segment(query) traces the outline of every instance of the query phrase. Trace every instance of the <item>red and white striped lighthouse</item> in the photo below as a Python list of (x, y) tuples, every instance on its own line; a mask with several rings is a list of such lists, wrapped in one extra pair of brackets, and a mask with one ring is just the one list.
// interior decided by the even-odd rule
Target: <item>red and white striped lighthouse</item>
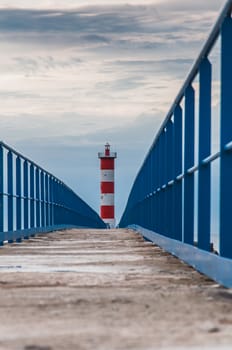
[(100, 215), (103, 221), (112, 229), (115, 225), (115, 219), (114, 196), (114, 161), (117, 157), (117, 153), (110, 151), (110, 147), (109, 143), (106, 143), (104, 153), (98, 153), (98, 158), (100, 159), (101, 179), (101, 198)]

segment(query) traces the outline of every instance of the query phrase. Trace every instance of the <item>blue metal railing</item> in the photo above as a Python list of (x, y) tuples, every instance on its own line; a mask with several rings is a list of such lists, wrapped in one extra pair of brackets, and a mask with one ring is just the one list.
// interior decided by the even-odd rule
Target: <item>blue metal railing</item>
[[(123, 227), (134, 225), (147, 229), (169, 239), (193, 246), (197, 244), (198, 250), (210, 252), (211, 246), (210, 242), (211, 230), (211, 193), (212, 189), (211, 176), (211, 170), (212, 164), (216, 159), (220, 160), (220, 252), (220, 257), (232, 258), (232, 125), (232, 20), (231, 16), (232, 0), (228, 0), (225, 5), (206, 43), (201, 51), (188, 76), (170, 109), (135, 179), (127, 204), (119, 225)], [(212, 115), (212, 64), (210, 54), (218, 38), (221, 40), (220, 58), (221, 74), (220, 84), (221, 90), (221, 97), (220, 104), (221, 108), (220, 119), (220, 151), (213, 154), (211, 137)], [(196, 125), (196, 107), (197, 100), (193, 83), (198, 78), (199, 84), (199, 121)], [(197, 206), (197, 242), (194, 242), (194, 219)], [(194, 134), (198, 124), (198, 134), (197, 148), (195, 143), (196, 135)], [(198, 201), (196, 206), (195, 195), (196, 191), (198, 195)], [(198, 161), (196, 162), (196, 149), (198, 149)]]
[(72, 227), (82, 227), (105, 228), (105, 225), (96, 212), (91, 208), (67, 186), (60, 180), (33, 162), (2, 142), (0, 142), (0, 246), (6, 241), (11, 243), (14, 241), (20, 242), (22, 238), (26, 239), (40, 232), (46, 232), (58, 229)]

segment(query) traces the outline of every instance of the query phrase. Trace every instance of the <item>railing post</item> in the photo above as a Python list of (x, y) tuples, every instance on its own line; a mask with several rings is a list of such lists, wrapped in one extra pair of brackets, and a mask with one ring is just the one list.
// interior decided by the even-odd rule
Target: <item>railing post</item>
[(199, 74), (199, 81), (200, 85), (199, 90), (199, 157), (198, 190), (198, 247), (203, 250), (210, 251), (210, 212), (211, 204), (210, 206), (211, 188), (211, 164), (202, 164), (203, 160), (210, 155), (211, 151), (211, 91), (212, 71), (211, 64), (208, 59), (204, 59), (201, 64)]
[(151, 207), (151, 230), (155, 230), (156, 224), (156, 194), (154, 194), (154, 192), (156, 188), (156, 176), (157, 172), (156, 161), (156, 146), (154, 146), (152, 152), (151, 164), (152, 180), (152, 188)]
[(29, 206), (28, 199), (29, 193), (28, 188), (29, 190), (28, 175), (28, 162), (26, 159), (24, 162), (24, 197), (24, 229), (28, 229), (29, 227), (29, 222), (28, 218), (29, 214)]
[(165, 154), (166, 154), (165, 150), (166, 142), (165, 143), (166, 133), (164, 128), (160, 136), (160, 158), (161, 162), (160, 169), (160, 179), (161, 183), (160, 198), (160, 230), (161, 234), (165, 235), (166, 234), (165, 230), (166, 222), (165, 224), (166, 216), (165, 218), (166, 211), (165, 188), (164, 188), (166, 176), (166, 171), (165, 166), (166, 168)]
[(174, 150), (175, 156), (174, 167), (175, 167), (174, 171), (175, 175), (174, 194), (174, 201), (175, 205), (174, 212), (174, 238), (177, 240), (182, 241), (183, 238), (182, 233), (182, 180), (177, 180), (177, 177), (182, 174), (182, 149), (183, 145), (182, 138), (183, 125), (182, 118), (182, 109), (179, 105), (175, 107), (174, 116)]
[(22, 214), (22, 207), (21, 200), (22, 196), (21, 183), (21, 160), (19, 156), (17, 156), (16, 161), (16, 201), (16, 230), (19, 231), (22, 229), (22, 222), (21, 218)]
[(160, 151), (161, 145), (161, 141), (160, 136), (157, 141), (157, 164), (159, 165), (157, 171), (157, 195), (156, 193), (157, 201), (157, 216), (156, 214), (157, 222), (157, 233), (161, 233), (161, 211), (162, 213), (161, 206), (161, 190), (160, 192), (161, 184), (161, 149)]
[(232, 61), (232, 48), (231, 44), (232, 32), (232, 21), (231, 17), (227, 17), (225, 20), (221, 30), (221, 153), (220, 176), (220, 253), (223, 257), (232, 258), (232, 223), (231, 219), (232, 207), (231, 203), (232, 195), (232, 151), (225, 151), (225, 146), (232, 141), (232, 87), (231, 89), (232, 75), (231, 63)]
[(168, 155), (167, 157), (168, 144), (167, 139), (168, 141), (168, 131), (167, 124), (163, 132), (163, 160), (162, 164), (163, 168), (163, 184), (164, 188), (162, 189), (163, 203), (163, 223), (162, 221), (163, 229), (163, 234), (167, 236), (168, 236), (168, 215), (169, 217), (168, 208), (168, 189), (167, 185), (168, 179)]
[(54, 223), (56, 226), (59, 222), (58, 219), (59, 215), (58, 208), (58, 200), (57, 189), (58, 183), (56, 179), (54, 177), (53, 184), (53, 192), (54, 208)]
[(38, 167), (36, 167), (35, 175), (36, 179), (36, 227), (41, 227), (41, 217), (40, 200), (40, 172)]
[(53, 181), (51, 175), (49, 178), (49, 199), (50, 215), (50, 226), (53, 226), (54, 222), (53, 217)]
[(45, 202), (46, 214), (46, 218), (45, 223), (46, 221), (46, 226), (49, 226), (49, 206), (48, 202), (49, 194), (48, 177), (47, 173), (45, 176)]
[(195, 112), (194, 105), (195, 95), (193, 87), (189, 86), (186, 90), (185, 95), (185, 131), (184, 154), (184, 168), (185, 172), (184, 187), (184, 241), (185, 243), (193, 245), (194, 241), (194, 174), (187, 174), (187, 170), (194, 166), (194, 127), (195, 129), (194, 116)]
[(34, 198), (35, 194), (34, 187), (34, 166), (32, 163), (30, 166), (30, 227), (33, 228), (35, 227), (35, 211)]
[(45, 225), (45, 211), (44, 194), (44, 173), (45, 172), (41, 171), (40, 176), (41, 194), (40, 192), (41, 204), (41, 226), (44, 227)]
[(53, 218), (52, 211), (52, 180), (50, 175), (48, 179), (49, 195), (48, 201), (49, 203), (49, 225), (52, 226), (52, 216)]
[(4, 203), (4, 153), (2, 143), (0, 146), (0, 245), (1, 247), (4, 243)]
[(8, 231), (13, 231), (13, 226), (14, 228), (13, 222), (14, 218), (13, 220), (13, 156), (11, 151), (8, 151), (7, 158), (7, 178), (8, 196)]
[[(167, 125), (167, 148), (166, 152), (167, 158), (167, 184), (174, 178), (173, 169), (174, 148), (173, 145), (174, 136), (173, 133), (174, 129), (172, 120), (170, 119)], [(167, 185), (166, 191), (167, 191), (167, 235), (171, 238), (173, 238), (174, 234), (174, 230), (173, 226), (174, 220), (174, 204), (173, 189), (173, 185)]]

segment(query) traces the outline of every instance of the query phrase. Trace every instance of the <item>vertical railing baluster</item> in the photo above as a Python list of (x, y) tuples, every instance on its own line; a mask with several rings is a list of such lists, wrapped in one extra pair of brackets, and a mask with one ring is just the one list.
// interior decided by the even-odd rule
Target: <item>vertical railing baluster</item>
[(146, 202), (145, 209), (146, 225), (148, 229), (149, 227), (149, 155), (148, 155), (146, 171), (147, 175), (146, 193)]
[(3, 146), (4, 145), (0, 144), (0, 245), (1, 247), (4, 243), (4, 153)]
[(41, 171), (40, 176), (40, 181), (41, 191), (40, 195), (41, 201), (41, 226), (44, 227), (45, 225), (45, 211), (44, 194), (44, 173), (45, 172)]
[(49, 200), (50, 204), (50, 225), (53, 226), (54, 224), (54, 219), (53, 208), (54, 210), (53, 205), (53, 180), (52, 176), (49, 176), (49, 192), (50, 196)]
[(167, 231), (168, 227), (168, 223), (167, 222), (169, 214), (168, 211), (168, 190), (167, 185), (168, 173), (168, 166), (167, 162), (168, 162), (167, 156), (168, 138), (167, 125), (164, 129), (163, 136), (163, 160), (162, 164), (163, 168), (163, 186), (166, 186), (166, 187), (162, 189), (163, 203), (163, 225), (162, 223), (163, 229), (163, 234), (167, 236), (168, 235)]
[(36, 193), (36, 227), (41, 227), (41, 218), (40, 201), (40, 171), (38, 167), (37, 166), (35, 171)]
[[(170, 119), (167, 125), (167, 153), (166, 151), (167, 157), (167, 185), (174, 178), (173, 171), (173, 159), (174, 151), (173, 144), (174, 134), (173, 136), (174, 129), (172, 120)], [(174, 219), (174, 206), (173, 189), (173, 185), (168, 185), (167, 188), (167, 222), (168, 220), (167, 229), (167, 233), (170, 238), (173, 238), (174, 231), (173, 227)]]
[(156, 147), (153, 147), (152, 151), (151, 162), (151, 190), (152, 194), (151, 201), (151, 230), (154, 230), (155, 224), (156, 203), (156, 198), (154, 194), (155, 186), (155, 176), (156, 172), (155, 170), (156, 165), (155, 161), (156, 151)]
[(57, 223), (57, 183), (55, 177), (53, 180), (53, 204), (54, 202), (53, 207), (54, 223), (55, 226)]
[(16, 230), (19, 231), (22, 229), (22, 205), (21, 201), (22, 197), (22, 193), (21, 186), (22, 188), (21, 181), (22, 177), (21, 176), (21, 160), (19, 156), (17, 156), (16, 161)]
[(161, 185), (160, 196), (160, 232), (161, 234), (165, 234), (165, 199), (163, 185), (164, 187), (165, 177), (165, 130), (163, 130), (160, 136), (160, 181)]
[(163, 138), (163, 163), (162, 161), (163, 167), (163, 186), (167, 186), (162, 190), (163, 200), (163, 234), (167, 236), (168, 236), (168, 221), (169, 217), (168, 206), (168, 188), (167, 184), (168, 180), (168, 129), (167, 124), (165, 128), (164, 127)]
[(35, 228), (35, 205), (34, 201), (35, 197), (34, 180), (34, 164), (31, 164), (30, 167), (30, 227), (31, 229)]
[(211, 164), (202, 165), (202, 161), (211, 154), (211, 87), (212, 73), (211, 64), (208, 59), (204, 59), (201, 64), (199, 74), (199, 81), (200, 85), (199, 90), (199, 162), (198, 185), (198, 247), (207, 251), (210, 251), (210, 202), (211, 180)]
[(161, 174), (162, 176), (161, 167), (161, 159), (162, 155), (161, 150), (161, 137), (158, 138), (157, 145), (158, 149), (157, 150), (157, 158), (158, 170), (157, 168), (158, 173), (157, 180), (158, 178), (158, 182), (157, 203), (157, 207), (158, 205), (157, 212), (157, 233), (161, 233), (161, 214), (162, 210), (161, 205)]
[(151, 152), (149, 153), (148, 162), (148, 166), (147, 170), (148, 174), (147, 195), (148, 196), (147, 201), (147, 226), (150, 230), (151, 226), (151, 200), (150, 196), (151, 188)]
[(50, 176), (48, 176), (48, 226), (51, 226), (51, 199), (50, 201), (51, 195), (50, 180)]
[(182, 241), (183, 236), (182, 235), (182, 180), (177, 180), (177, 177), (182, 174), (182, 162), (183, 154), (182, 149), (183, 145), (182, 138), (183, 127), (182, 116), (182, 109), (179, 105), (175, 107), (174, 116), (174, 149), (175, 159), (174, 163), (175, 167), (174, 172), (175, 172), (175, 176), (174, 201), (175, 205), (174, 212), (174, 238), (177, 240)]
[(185, 95), (185, 130), (184, 153), (184, 168), (185, 172), (184, 187), (184, 242), (193, 245), (194, 241), (194, 174), (188, 174), (187, 172), (190, 168), (194, 166), (194, 145), (195, 125), (194, 121), (195, 109), (194, 100), (195, 102), (195, 95), (193, 87), (189, 86), (186, 90)]
[(220, 175), (220, 251), (221, 255), (228, 258), (232, 258), (232, 249), (231, 218), (232, 208), (231, 204), (232, 192), (232, 151), (225, 151), (225, 146), (232, 141), (232, 119), (231, 115), (232, 107), (232, 90), (231, 86), (232, 78), (232, 68), (231, 70), (232, 54), (231, 38), (232, 36), (232, 21), (231, 17), (227, 17), (225, 20), (221, 30), (221, 152)]
[(45, 200), (46, 216), (46, 222), (45, 220), (46, 224), (44, 225), (49, 226), (49, 206), (48, 201), (49, 191), (48, 180), (48, 176), (46, 173), (45, 178)]
[(29, 196), (29, 186), (28, 179), (29, 181), (28, 174), (28, 162), (26, 159), (24, 162), (24, 172), (23, 170), (24, 178), (24, 229), (27, 230), (29, 229), (29, 202), (28, 204)]
[[(11, 151), (8, 151), (7, 158), (7, 178), (8, 196), (8, 231), (12, 232), (13, 230), (14, 225), (13, 210), (13, 155)], [(10, 239), (8, 243), (12, 243), (14, 239)]]
[(154, 162), (154, 168), (155, 172), (154, 174), (155, 178), (154, 187), (155, 206), (154, 211), (154, 228), (155, 232), (158, 232), (158, 227), (159, 209), (158, 194), (157, 190), (159, 185), (159, 170), (158, 172), (159, 166), (159, 159), (158, 161), (159, 153), (159, 143), (157, 142), (156, 144)]

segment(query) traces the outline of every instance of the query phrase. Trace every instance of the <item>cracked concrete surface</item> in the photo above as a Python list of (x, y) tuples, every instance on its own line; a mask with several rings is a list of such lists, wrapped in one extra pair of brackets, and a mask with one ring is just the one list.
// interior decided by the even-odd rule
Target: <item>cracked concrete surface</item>
[(20, 244), (7, 245), (0, 250), (0, 349), (39, 350), (69, 349), (86, 350), (113, 350), (190, 349), (232, 349), (232, 293), (216, 284), (156, 246), (143, 240), (137, 233), (127, 230), (75, 230), (77, 229), (41, 235)]

